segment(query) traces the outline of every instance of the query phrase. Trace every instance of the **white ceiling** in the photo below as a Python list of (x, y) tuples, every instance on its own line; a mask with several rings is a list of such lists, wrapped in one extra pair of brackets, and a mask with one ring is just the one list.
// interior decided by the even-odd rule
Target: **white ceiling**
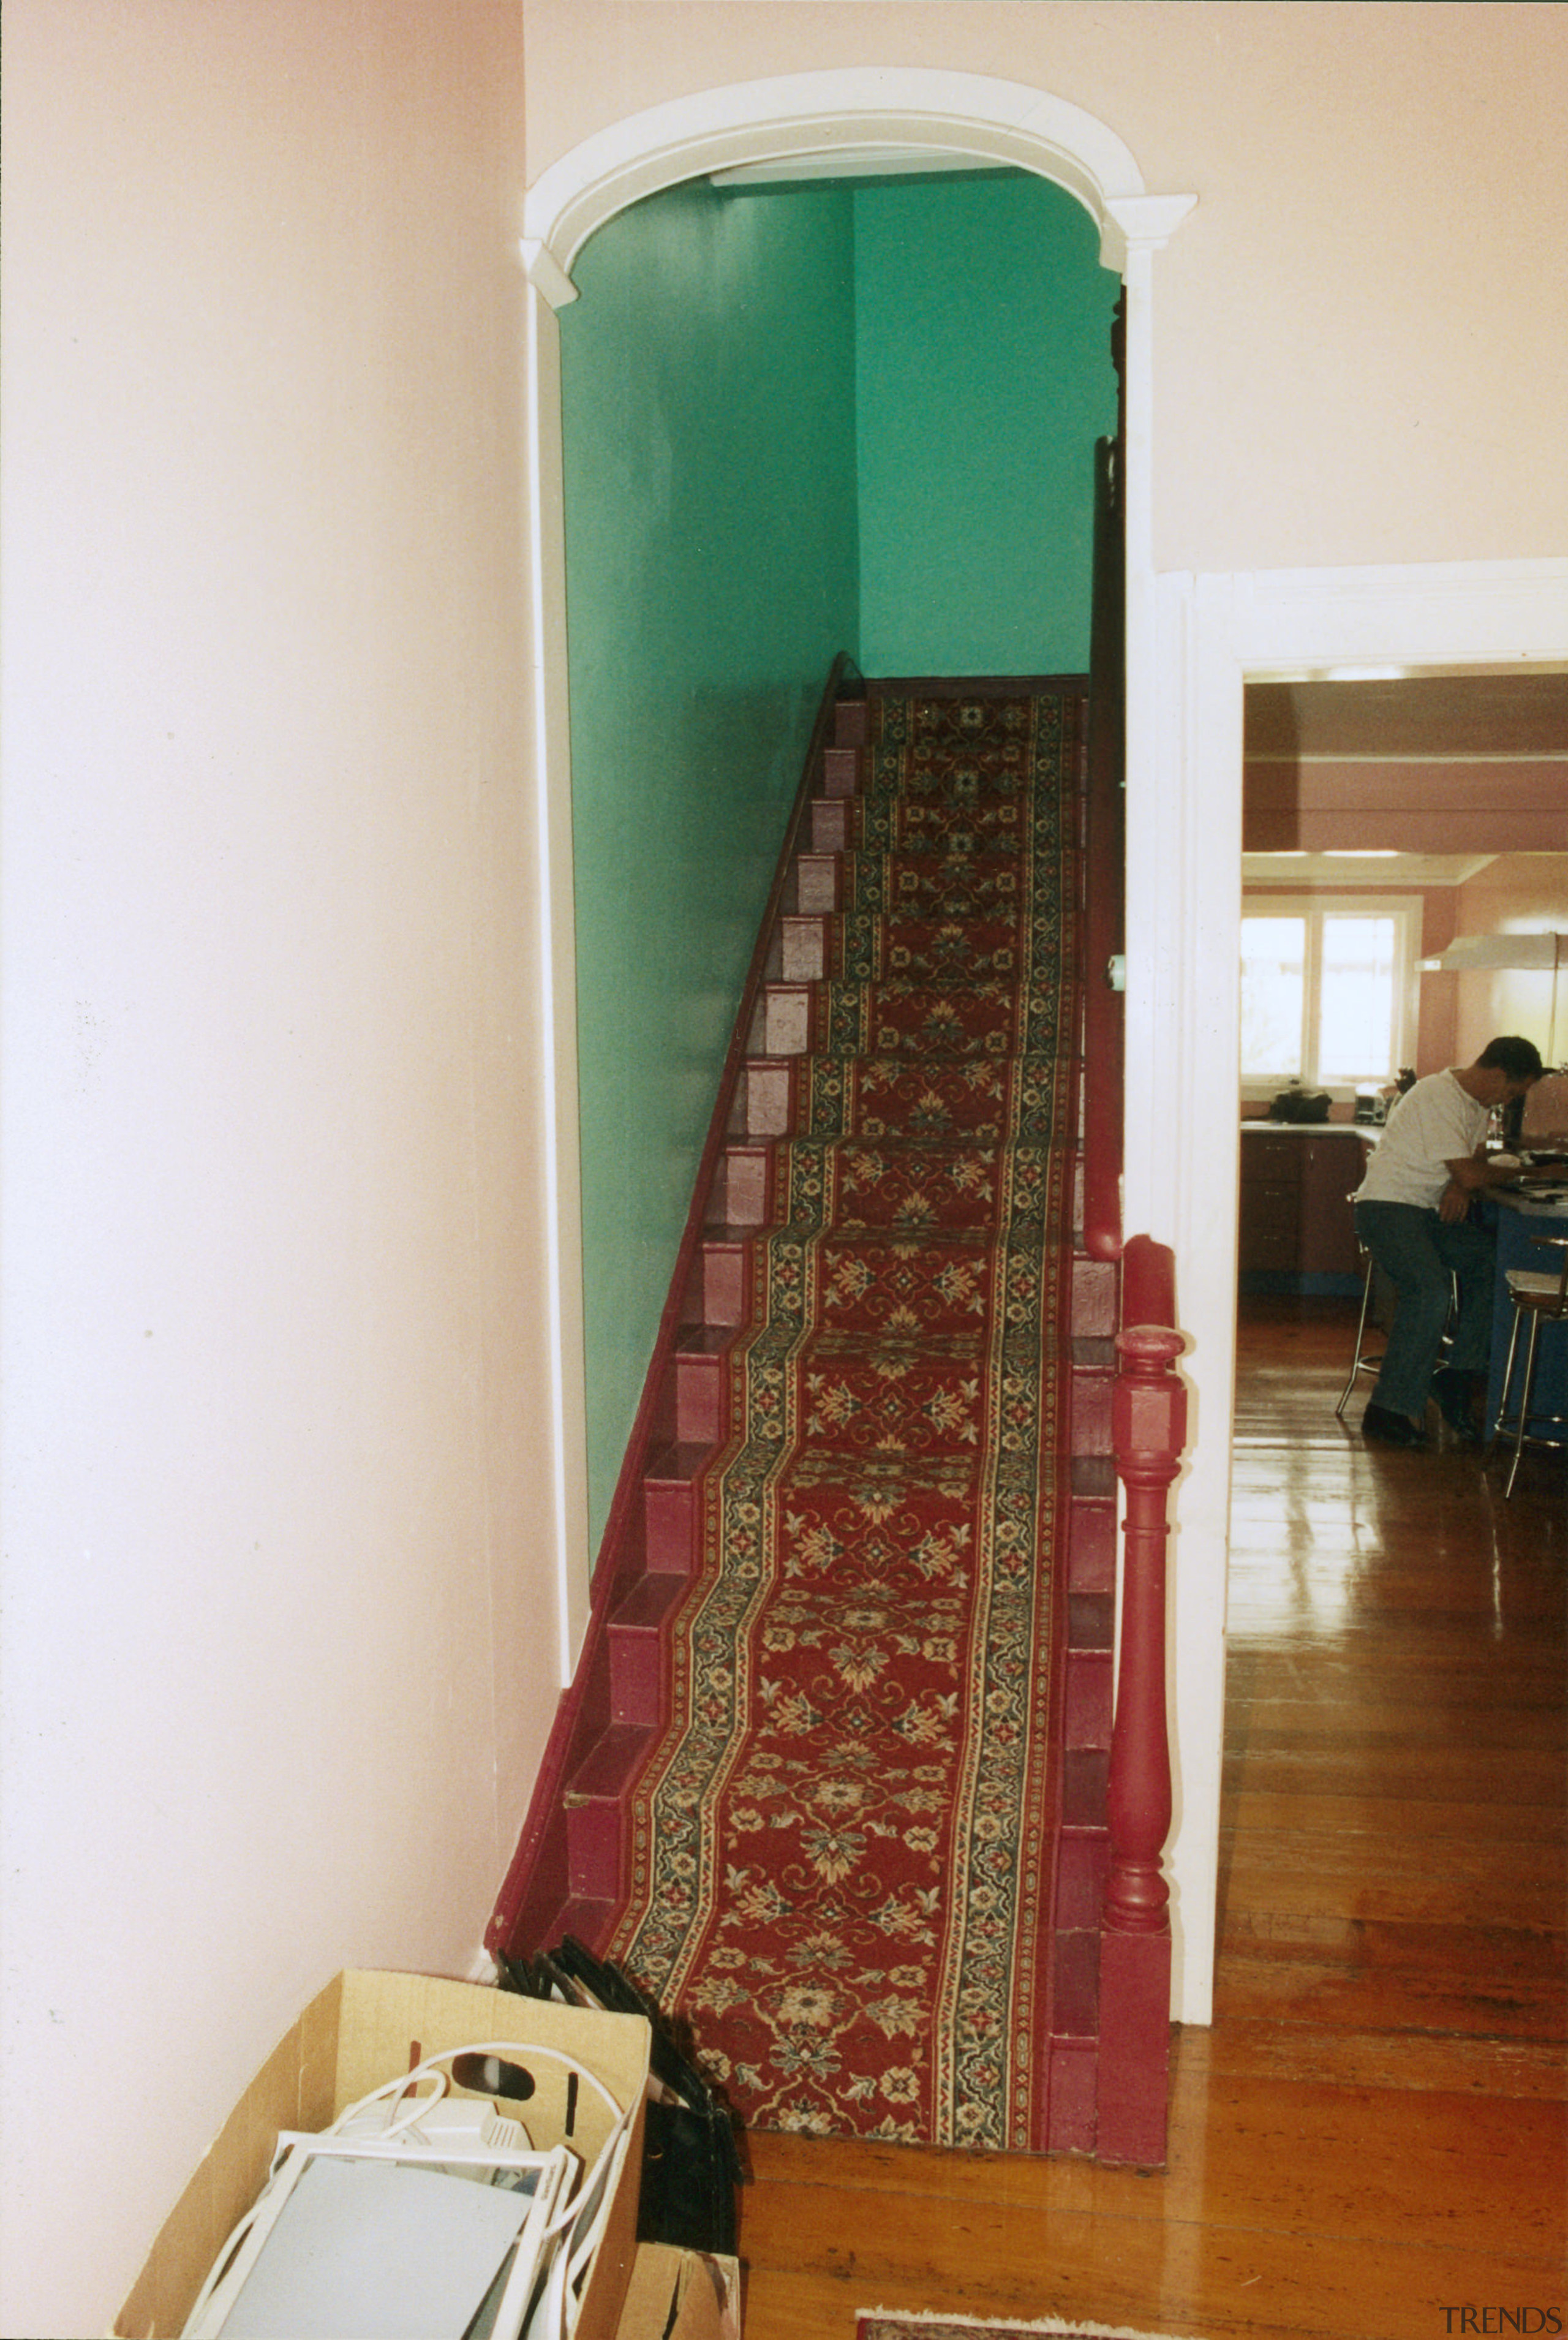
[(1335, 760), (1426, 759), (1474, 762), (1478, 759), (1532, 759), (1568, 756), (1568, 674), (1533, 669), (1525, 672), (1484, 669), (1359, 679), (1316, 677), (1249, 684), (1245, 691), (1245, 750), (1248, 761), (1327, 757)]
[(1314, 890), (1362, 887), (1420, 889), (1460, 886), (1486, 868), (1495, 856), (1482, 854), (1437, 855), (1407, 853), (1364, 854), (1287, 852), (1280, 853), (1245, 853), (1241, 858), (1245, 887), (1284, 886)]
[[(1320, 890), (1373, 886), (1400, 888), (1461, 886), (1503, 851), (1568, 851), (1568, 671), (1488, 668), (1411, 674), (1325, 672), (1252, 682), (1245, 693), (1245, 760), (1253, 834), (1280, 838), (1279, 807), (1295, 799), (1306, 808), (1301, 826), (1350, 847), (1369, 835), (1427, 845), (1410, 831), (1434, 828), (1422, 805), (1444, 808), (1437, 824), (1459, 850), (1391, 853), (1249, 852), (1244, 856), (1244, 881)], [(1355, 806), (1373, 816), (1365, 821), (1348, 813)]]

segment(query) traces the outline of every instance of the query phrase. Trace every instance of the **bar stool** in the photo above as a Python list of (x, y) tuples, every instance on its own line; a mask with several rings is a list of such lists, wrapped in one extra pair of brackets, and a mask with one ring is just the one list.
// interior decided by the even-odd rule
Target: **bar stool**
[[(1376, 1271), (1372, 1255), (1357, 1234), (1356, 1241), (1357, 1258), (1363, 1268), (1363, 1284), (1353, 1361), (1347, 1379), (1335, 1409), (1336, 1418), (1343, 1420), (1358, 1376), (1365, 1373), (1375, 1376), (1381, 1366), (1385, 1340), (1370, 1351), (1367, 1346), (1367, 1328)], [(1354, 1206), (1355, 1196), (1353, 1193), (1347, 1199)]]
[[(1504, 1491), (1505, 1501), (1512, 1495), (1523, 1448), (1525, 1443), (1554, 1448), (1568, 1445), (1568, 1437), (1547, 1437), (1528, 1429), (1538, 1355), (1538, 1340), (1542, 1324), (1568, 1324), (1568, 1234), (1535, 1236), (1536, 1243), (1560, 1250), (1563, 1263), (1557, 1273), (1513, 1268), (1506, 1271), (1506, 1281), (1513, 1310), (1510, 1341), (1496, 1413), (1487, 1449), (1488, 1459), (1502, 1435), (1513, 1433), (1513, 1453)], [(1521, 1327), (1528, 1320), (1523, 1383), (1515, 1413), (1508, 1410)], [(1568, 1415), (1540, 1416), (1554, 1428), (1568, 1428)]]

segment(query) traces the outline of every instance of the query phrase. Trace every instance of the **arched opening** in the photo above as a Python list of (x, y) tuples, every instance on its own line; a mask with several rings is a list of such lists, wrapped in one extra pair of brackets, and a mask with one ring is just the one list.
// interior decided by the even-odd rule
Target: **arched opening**
[(546, 886), (547, 1118), (555, 1239), (552, 1267), (557, 1474), (555, 1505), (563, 1680), (568, 1678), (585, 1622), (590, 1570), (582, 1354), (581, 1167), (577, 1145), (579, 1113), (559, 328), (554, 312), (578, 297), (570, 273), (594, 230), (644, 196), (720, 169), (877, 149), (1019, 168), (1060, 185), (1086, 210), (1098, 233), (1101, 264), (1126, 275), (1128, 305), (1127, 501), (1130, 673), (1141, 661), (1136, 612), (1151, 608), (1152, 573), (1148, 551), (1146, 348), (1148, 258), (1190, 209), (1192, 198), (1148, 196), (1134, 157), (1114, 131), (1080, 109), (1028, 86), (981, 76), (915, 69), (829, 71), (737, 85), (655, 107), (600, 132), (546, 169), (527, 197), (523, 253), (531, 283), (528, 348), (537, 801)]

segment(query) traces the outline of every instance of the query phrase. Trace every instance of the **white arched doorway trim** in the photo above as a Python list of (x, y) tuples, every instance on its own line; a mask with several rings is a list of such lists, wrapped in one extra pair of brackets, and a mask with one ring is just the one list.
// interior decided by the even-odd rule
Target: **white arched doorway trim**
[[(521, 253), (529, 282), (525, 343), (532, 725), (541, 899), (546, 1150), (550, 1220), (555, 1545), (561, 1681), (569, 1682), (587, 1622), (590, 1581), (584, 1441), (582, 1280), (559, 340), (554, 312), (578, 297), (570, 273), (588, 237), (626, 206), (677, 183), (735, 166), (842, 150), (910, 149), (1025, 169), (1064, 187), (1097, 222), (1102, 263), (1126, 279), (1126, 505), (1129, 772), (1152, 775), (1156, 608), (1152, 548), (1152, 259), (1192, 209), (1196, 196), (1150, 194), (1132, 153), (1112, 129), (1080, 108), (1039, 89), (992, 77), (928, 69), (861, 67), (777, 77), (696, 93), (630, 116), (596, 133), (550, 164), (526, 194)], [(1213, 1846), (1178, 1904), (1211, 1909), (1205, 1941), (1212, 1941)], [(1142, 851), (1138, 801), (1149, 781), (1129, 786), (1131, 852)], [(1196, 1963), (1206, 1993), (1208, 1954), (1200, 1946)]]
[(557, 308), (576, 296), (570, 272), (586, 239), (617, 212), (652, 192), (724, 168), (852, 147), (907, 148), (1016, 165), (1054, 180), (1084, 204), (1101, 230), (1103, 263), (1120, 272), (1125, 263), (1126, 229), (1112, 207), (1146, 193), (1134, 154), (1114, 131), (1084, 110), (1038, 89), (993, 77), (922, 68), (863, 67), (782, 76), (701, 92), (648, 109), (596, 133), (547, 168), (526, 195), (523, 249), (531, 280)]

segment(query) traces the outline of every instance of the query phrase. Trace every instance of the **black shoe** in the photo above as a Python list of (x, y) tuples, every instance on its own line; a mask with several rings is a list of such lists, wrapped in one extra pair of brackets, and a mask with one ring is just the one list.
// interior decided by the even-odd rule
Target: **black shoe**
[(1406, 1448), (1425, 1449), (1430, 1443), (1424, 1432), (1419, 1429), (1405, 1416), (1374, 1403), (1368, 1403), (1360, 1426), (1365, 1436), (1376, 1442)]
[(1432, 1393), (1445, 1422), (1463, 1442), (1474, 1445), (1482, 1444), (1482, 1434), (1474, 1420), (1472, 1406), (1473, 1380), (1470, 1374), (1453, 1368), (1442, 1368), (1433, 1375)]

